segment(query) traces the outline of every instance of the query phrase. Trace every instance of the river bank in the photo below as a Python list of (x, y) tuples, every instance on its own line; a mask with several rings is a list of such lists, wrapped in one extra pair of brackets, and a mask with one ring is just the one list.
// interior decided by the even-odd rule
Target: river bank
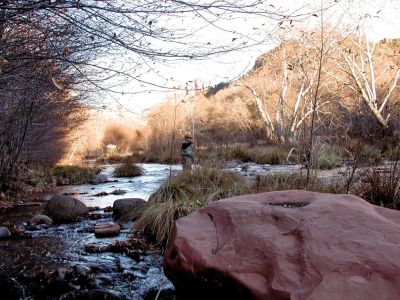
[[(94, 297), (105, 299), (156, 299), (175, 299), (175, 289), (163, 273), (163, 249), (151, 245), (143, 236), (131, 234), (132, 223), (121, 224), (121, 231), (118, 237), (110, 238), (97, 238), (94, 233), (94, 227), (99, 222), (113, 222), (111, 207), (115, 200), (123, 198), (141, 198), (147, 200), (152, 192), (158, 189), (168, 176), (178, 173), (181, 167), (156, 164), (140, 164), (145, 171), (143, 176), (130, 178), (113, 176), (116, 165), (103, 165), (101, 173), (109, 180), (100, 184), (88, 184), (60, 187), (55, 191), (29, 197), (13, 207), (3, 209), (0, 213), (0, 226), (7, 226), (13, 233), (10, 239), (0, 241), (1, 270), (0, 289), (8, 291), (6, 299), (99, 299)], [(305, 173), (306, 169), (299, 165), (261, 165), (231, 161), (226, 164), (224, 170), (235, 172), (248, 183), (247, 188), (254, 189), (247, 193), (257, 192), (257, 188), (263, 188), (262, 184), (271, 184), (271, 189), (281, 184), (290, 186), (286, 176)], [(48, 200), (56, 193), (63, 193), (79, 199), (89, 208), (89, 214), (75, 223), (52, 225), (29, 225), (28, 220), (33, 216), (42, 212)], [(333, 170), (316, 171), (318, 178), (330, 185), (335, 180), (344, 180), (350, 166), (344, 166)], [(275, 180), (270, 183), (257, 182), (269, 174)], [(296, 187), (302, 176), (294, 178)], [(367, 170), (359, 169), (359, 173)]]
[[(146, 199), (177, 166), (170, 167), (163, 165), (144, 165), (145, 175), (135, 178), (113, 178), (114, 166), (108, 165), (103, 167), (102, 173), (108, 177), (109, 181), (103, 184), (93, 185), (89, 184), (63, 187), (57, 192), (63, 192), (81, 200), (91, 209), (89, 215), (77, 222), (67, 224), (30, 226), (27, 221), (34, 215), (42, 212), (47, 201), (53, 193), (45, 194), (10, 208), (4, 209), (0, 215), (0, 223), (18, 228), (25, 233), (23, 237), (16, 236), (7, 240), (0, 240), (1, 270), (0, 287), (7, 292), (6, 299), (69, 299), (97, 297), (108, 299), (154, 299), (157, 293), (160, 299), (173, 299), (173, 286), (163, 274), (161, 249), (151, 245), (143, 237), (131, 235), (131, 223), (122, 224), (119, 236), (112, 238), (96, 238), (93, 232), (94, 225), (99, 222), (113, 222), (112, 213), (109, 208), (117, 198), (138, 197)], [(92, 251), (93, 247), (102, 248), (108, 247), (108, 251)], [(84, 289), (90, 291), (80, 295)], [(130, 256), (125, 249), (131, 249)], [(94, 196), (100, 193), (104, 196)]]

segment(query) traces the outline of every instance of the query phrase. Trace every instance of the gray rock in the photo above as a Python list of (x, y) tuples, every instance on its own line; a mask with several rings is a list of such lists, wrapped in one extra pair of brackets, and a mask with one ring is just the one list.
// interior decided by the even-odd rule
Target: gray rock
[(45, 195), (42, 197), (42, 201), (46, 202), (50, 201), (53, 196), (52, 194), (47, 194), (49, 195)]
[(29, 220), (29, 224), (34, 225), (42, 224), (51, 225), (53, 224), (53, 220), (49, 217), (45, 215), (39, 214), (34, 216)]
[(91, 278), (87, 283), (87, 286), (91, 289), (98, 289), (100, 288), (100, 284), (99, 280), (95, 278)]
[(118, 199), (114, 201), (113, 206), (113, 218), (117, 220), (123, 217), (128, 213), (139, 206), (143, 205), (146, 201), (142, 199), (138, 198), (126, 198), (124, 199)]
[(92, 183), (96, 184), (103, 183), (107, 183), (108, 181), (108, 179), (106, 175), (102, 174), (100, 174), (96, 175), (92, 180)]
[(117, 195), (122, 195), (127, 193), (127, 191), (119, 189), (115, 190), (110, 194)]
[(66, 274), (68, 270), (65, 268), (58, 268), (57, 273), (58, 276), (57, 277), (58, 280), (63, 281), (65, 278), (65, 274)]
[(7, 229), (9, 228), (4, 227), (0, 227), (0, 239), (2, 238), (6, 238), (11, 236), (11, 232)]
[(108, 285), (106, 284), (111, 284), (113, 282), (113, 278), (111, 276), (104, 274), (102, 274), (96, 277), (96, 278), (99, 283), (99, 284)]
[(91, 271), (90, 268), (80, 265), (76, 265), (75, 268), (76, 272), (83, 277), (87, 277), (87, 276), (90, 272)]
[(75, 220), (79, 217), (84, 215), (88, 213), (88, 209), (84, 203), (76, 199), (69, 196), (61, 195), (55, 195), (46, 205), (44, 211), (45, 214), (52, 218), (54, 222), (59, 223), (67, 222), (71, 222)]

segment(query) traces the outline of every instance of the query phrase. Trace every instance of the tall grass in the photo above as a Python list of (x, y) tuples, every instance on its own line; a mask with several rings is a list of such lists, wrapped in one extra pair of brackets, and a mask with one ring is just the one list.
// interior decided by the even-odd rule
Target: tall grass
[(230, 160), (234, 159), (243, 162), (252, 162), (260, 164), (279, 164), (285, 162), (288, 154), (287, 150), (279, 146), (270, 146), (249, 148), (242, 145), (236, 145), (235, 147), (229, 148), (225, 150), (220, 153), (220, 157), (225, 159)]
[(141, 167), (133, 163), (132, 159), (126, 159), (121, 165), (117, 166), (113, 174), (117, 177), (134, 177), (143, 175), (144, 171)]
[(329, 170), (340, 166), (341, 161), (341, 157), (338, 148), (333, 146), (325, 144), (320, 144), (322, 145), (316, 145), (315, 150), (316, 159), (315, 160), (315, 164), (312, 168), (323, 170)]
[(394, 160), (388, 168), (383, 168), (379, 169), (375, 168), (369, 169), (363, 172), (361, 176), (360, 181), (355, 184), (355, 189), (354, 193), (358, 195), (373, 204), (376, 205), (394, 209), (400, 209), (400, 164), (399, 160)]
[(100, 169), (96, 168), (85, 167), (75, 166), (56, 166), (50, 170), (50, 174), (55, 177), (59, 185), (68, 184), (75, 185), (84, 184), (90, 182), (94, 176), (100, 172)]
[(170, 179), (166, 180), (162, 186), (150, 196), (149, 201), (144, 205), (132, 211), (130, 218), (136, 219), (134, 229), (138, 230), (142, 230), (154, 237), (158, 243), (165, 243), (175, 220), (184, 216), (211, 202), (224, 198), (242, 194), (247, 191), (247, 187), (242, 177), (235, 173), (211, 167), (200, 167), (193, 170), (192, 174), (182, 173)]

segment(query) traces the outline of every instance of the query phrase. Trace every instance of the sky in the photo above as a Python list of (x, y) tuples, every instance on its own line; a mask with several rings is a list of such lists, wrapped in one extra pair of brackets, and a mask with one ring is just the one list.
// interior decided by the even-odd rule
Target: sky
[[(205, 82), (206, 86), (228, 81), (239, 77), (252, 68), (257, 58), (274, 47), (278, 43), (274, 35), (278, 21), (274, 21), (261, 16), (247, 16), (243, 18), (232, 16), (207, 26), (191, 37), (194, 42), (200, 43), (222, 44), (227, 45), (231, 42), (236, 45), (243, 43), (253, 44), (255, 46), (239, 51), (235, 51), (201, 60), (163, 63), (159, 63), (152, 67), (152, 71), (142, 75), (142, 79), (163, 86), (184, 88), (187, 81), (199, 80)], [(379, 40), (386, 37), (391, 38), (400, 37), (400, 8), (400, 0), (339, 0), (339, 4), (326, 12), (326, 18), (331, 19), (341, 17), (348, 22), (363, 22), (367, 34), (370, 39)], [(140, 86), (135, 82), (130, 82), (118, 88), (124, 91), (125, 95), (117, 94), (109, 95), (106, 100), (111, 105), (107, 105), (107, 110), (122, 120), (138, 119), (146, 115), (150, 107), (171, 95), (170, 91), (157, 88), (155, 92), (152, 86)], [(321, 6), (327, 7), (336, 0), (312, 0), (308, 1), (292, 0), (272, 0), (266, 1), (272, 8), (284, 11), (288, 14), (304, 12), (311, 12)], [(293, 22), (297, 26), (311, 26), (317, 21), (315, 16)], [(171, 26), (182, 27), (180, 18), (172, 20), (167, 20)], [(200, 22), (195, 20), (189, 25), (184, 25), (191, 29), (202, 26)]]

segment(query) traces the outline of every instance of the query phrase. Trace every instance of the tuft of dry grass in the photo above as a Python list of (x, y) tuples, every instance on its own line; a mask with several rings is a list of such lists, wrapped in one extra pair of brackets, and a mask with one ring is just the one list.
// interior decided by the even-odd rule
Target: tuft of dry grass
[(279, 164), (285, 162), (288, 154), (287, 150), (279, 146), (272, 145), (270, 146), (249, 148), (242, 145), (238, 145), (227, 149), (220, 154), (221, 157), (227, 160), (231, 160), (233, 159), (238, 160), (242, 162), (252, 162), (260, 164), (272, 164), (270, 165)]
[(125, 160), (125, 162), (117, 167), (115, 170), (114, 175), (117, 177), (132, 177), (139, 176), (143, 175), (144, 171), (141, 167), (136, 165), (130, 160)]
[(131, 212), (131, 218), (136, 220), (133, 228), (137, 230), (142, 230), (153, 237), (159, 243), (166, 243), (175, 220), (191, 213), (209, 203), (220, 199), (242, 194), (248, 192), (247, 187), (242, 177), (236, 173), (211, 167), (197, 167), (191, 174), (183, 173), (165, 181), (163, 185), (151, 195), (147, 203)]
[(355, 189), (354, 193), (358, 195), (372, 204), (393, 209), (400, 209), (400, 168), (399, 161), (394, 161), (389, 168), (377, 169), (370, 169), (363, 172), (359, 181), (355, 185)]

